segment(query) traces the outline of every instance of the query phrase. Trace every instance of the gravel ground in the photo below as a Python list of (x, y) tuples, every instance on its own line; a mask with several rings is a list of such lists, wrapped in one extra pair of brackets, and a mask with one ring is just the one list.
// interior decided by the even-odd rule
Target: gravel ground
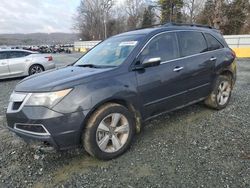
[(189, 187), (223, 187), (227, 188), (234, 187), (250, 187), (250, 108), (250, 61), (244, 60), (240, 60), (238, 68), (238, 79), (229, 105), (226, 109), (219, 111), (215, 111), (207, 108), (201, 104), (193, 105), (178, 111), (163, 115), (151, 121), (145, 123), (145, 127), (141, 133), (137, 135), (130, 150), (119, 158), (107, 162), (99, 161), (87, 155), (83, 149), (78, 149), (61, 152), (46, 152), (25, 143), (20, 139), (11, 133), (5, 128), (6, 124), (4, 117), (4, 107), (7, 105), (9, 96), (15, 85), (20, 80), (8, 80), (0, 82), (0, 187)]

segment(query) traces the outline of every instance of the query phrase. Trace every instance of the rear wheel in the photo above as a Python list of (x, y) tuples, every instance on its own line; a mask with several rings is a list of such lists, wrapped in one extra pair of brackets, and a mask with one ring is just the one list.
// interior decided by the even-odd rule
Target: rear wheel
[(29, 70), (29, 75), (31, 75), (43, 72), (44, 70), (44, 68), (40, 65), (32, 65)]
[(222, 109), (226, 107), (230, 100), (232, 88), (232, 80), (230, 76), (222, 75), (221, 74), (218, 78), (214, 89), (207, 99), (205, 100), (205, 104), (210, 107), (218, 110)]
[(109, 160), (119, 156), (127, 150), (131, 144), (133, 137), (135, 133), (135, 123), (132, 115), (127, 108), (118, 104), (110, 103), (105, 105), (99, 109), (91, 116), (89, 120), (85, 131), (83, 135), (83, 142), (85, 150), (91, 155), (99, 159), (105, 160)]

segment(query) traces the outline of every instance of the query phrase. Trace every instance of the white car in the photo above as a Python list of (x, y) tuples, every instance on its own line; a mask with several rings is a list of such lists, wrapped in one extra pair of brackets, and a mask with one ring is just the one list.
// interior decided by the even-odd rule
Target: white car
[(31, 75), (55, 68), (55, 64), (51, 55), (49, 54), (38, 54), (40, 53), (24, 50), (20, 50), (16, 49), (14, 50), (0, 50), (0, 79), (1, 79), (26, 76)]

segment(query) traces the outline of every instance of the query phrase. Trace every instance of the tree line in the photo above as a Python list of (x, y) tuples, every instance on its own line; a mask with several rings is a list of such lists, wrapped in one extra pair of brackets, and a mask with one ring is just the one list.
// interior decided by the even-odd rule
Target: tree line
[(250, 4), (249, 0), (151, 0), (153, 1), (145, 0), (123, 0), (122, 2), (115, 0), (81, 0), (75, 19), (74, 28), (75, 30), (79, 31), (82, 40), (102, 40), (110, 36), (126, 31), (142, 28), (150, 27), (153, 25), (161, 24), (170, 22), (183, 23), (194, 23), (212, 26), (220, 30), (224, 34), (250, 34)]

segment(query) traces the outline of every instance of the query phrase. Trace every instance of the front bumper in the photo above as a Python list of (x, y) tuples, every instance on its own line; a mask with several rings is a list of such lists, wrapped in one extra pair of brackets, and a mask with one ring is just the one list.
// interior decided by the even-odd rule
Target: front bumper
[[(7, 122), (9, 130), (15, 133), (22, 138), (27, 141), (31, 140), (49, 143), (51, 145), (55, 148), (60, 150), (74, 147), (80, 145), (81, 141), (81, 137), (83, 128), (83, 125), (85, 117), (84, 112), (78, 112), (63, 114), (64, 113), (59, 113), (45, 107), (39, 106), (23, 106), (22, 109), (15, 112), (11, 111), (6, 113)], [(47, 130), (48, 134), (33, 133), (29, 131), (25, 130), (17, 129), (16, 124), (29, 125), (29, 126), (36, 125), (42, 125)]]

